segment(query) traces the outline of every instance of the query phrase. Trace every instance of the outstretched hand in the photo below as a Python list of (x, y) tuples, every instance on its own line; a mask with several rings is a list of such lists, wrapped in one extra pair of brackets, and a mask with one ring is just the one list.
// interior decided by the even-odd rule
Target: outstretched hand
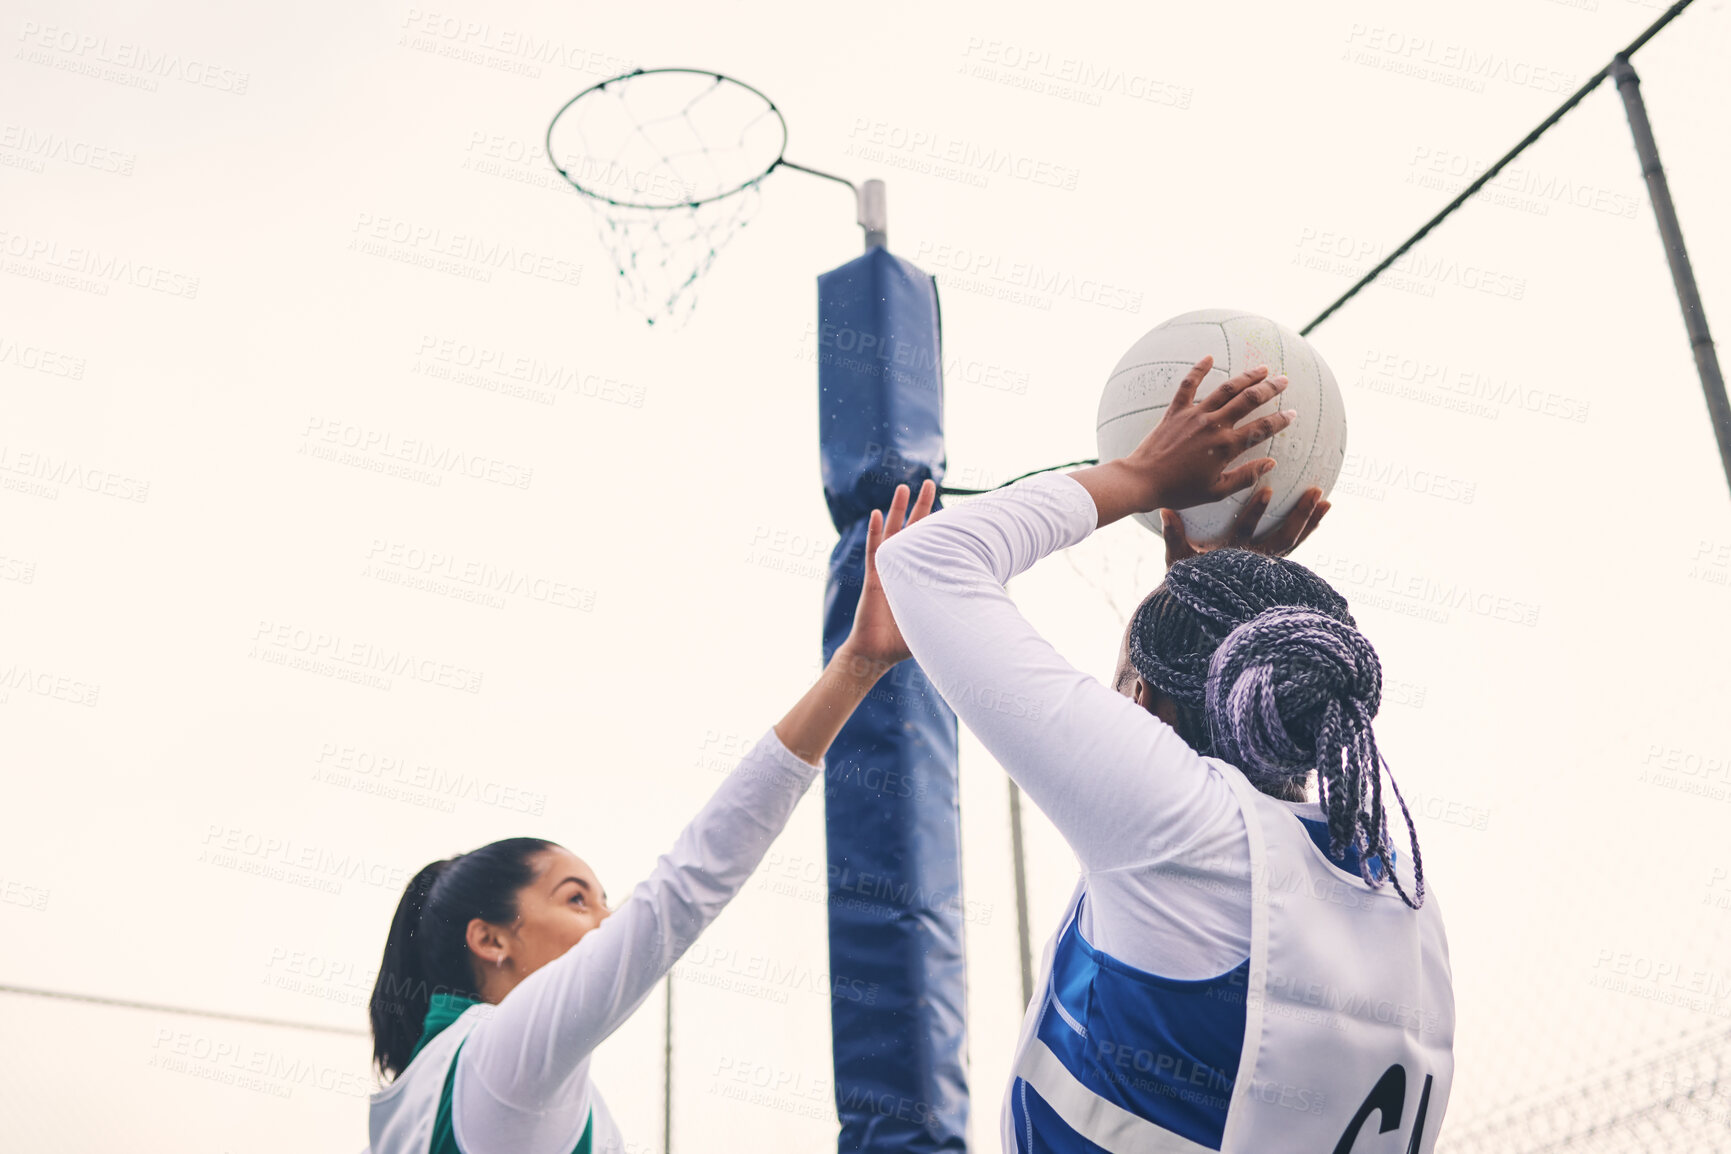
[(847, 720), (888, 669), (911, 655), (892, 614), (877, 572), (876, 557), (883, 540), (930, 513), (938, 493), (934, 482), (927, 479), (910, 511), (908, 486), (898, 486), (887, 514), (874, 509), (868, 523), (864, 580), (850, 635), (832, 656), (819, 678), (775, 727), (777, 737), (791, 753), (812, 765), (819, 765)]
[(887, 514), (873, 509), (868, 524), (864, 580), (851, 632), (844, 646), (853, 657), (886, 667), (897, 663), (911, 656), (887, 602), (876, 566), (877, 551), (883, 542), (907, 526), (922, 519), (931, 512), (937, 495), (936, 484), (928, 478), (910, 507), (910, 490), (905, 484), (897, 487)]
[(1284, 520), (1259, 540), (1253, 540), (1254, 532), (1272, 497), (1272, 490), (1264, 486), (1254, 492), (1239, 512), (1222, 540), (1198, 547), (1189, 540), (1178, 512), (1162, 507), (1160, 514), (1168, 567), (1180, 560), (1220, 547), (1239, 547), (1277, 557), (1284, 557), (1313, 532), (1331, 506), (1320, 487), (1313, 486), (1305, 490)]
[(1197, 391), (1213, 365), (1213, 358), (1204, 356), (1183, 378), (1160, 421), (1128, 456), (1069, 474), (1094, 497), (1099, 527), (1124, 517), (1161, 508), (1180, 509), (1214, 502), (1252, 485), (1276, 464), (1272, 457), (1260, 457), (1228, 469), (1227, 465), (1253, 446), (1266, 442), (1293, 422), (1297, 412), (1288, 409), (1245, 421), (1245, 417), (1286, 389), (1289, 380), (1283, 375), (1270, 377), (1265, 366), (1230, 377), (1197, 402)]

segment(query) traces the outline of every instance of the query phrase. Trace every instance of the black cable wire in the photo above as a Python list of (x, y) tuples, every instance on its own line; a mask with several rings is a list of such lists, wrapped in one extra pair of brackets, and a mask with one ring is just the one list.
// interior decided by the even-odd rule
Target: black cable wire
[(1020, 475), (998, 485), (980, 489), (972, 488), (958, 488), (939, 486), (939, 495), (954, 496), (971, 496), (980, 495), (1006, 487), (1023, 479), (1045, 472), (1072, 467), (1099, 464), (1097, 457), (1039, 468)]
[(307, 1023), (191, 1008), (20, 986), (0, 984), (0, 994), (11, 994), (77, 1002), (102, 1006), (140, 1010), (274, 1027), (353, 1036), (370, 1036), (370, 1030), (358, 1028)]
[[(1610, 67), (1609, 63), (1594, 75), (1512, 149), (1465, 189), (1398, 248), (1299, 331), (1301, 336), (1307, 335), (1420, 241), (1434, 228), (1491, 180), (1506, 166), (1572, 109), (1609, 75)], [(1680, 0), (1619, 54), (1630, 56), (1694, 1)]]
[[(1391, 254), (1300, 330), (1300, 336), (1306, 336), (1360, 291), (1366, 287), (1486, 184), (1497, 176), (1509, 163), (1553, 126), (1609, 75), (1611, 65), (1602, 68), (1503, 157), (1473, 182)], [(1694, 0), (1679, 0), (1617, 55), (1630, 57), (1659, 31), (1691, 4)], [(1039, 473), (1080, 465), (1097, 464), (1097, 458), (1036, 469), (998, 485), (983, 489), (972, 489), (939, 487), (941, 495), (974, 496), (993, 491)]]

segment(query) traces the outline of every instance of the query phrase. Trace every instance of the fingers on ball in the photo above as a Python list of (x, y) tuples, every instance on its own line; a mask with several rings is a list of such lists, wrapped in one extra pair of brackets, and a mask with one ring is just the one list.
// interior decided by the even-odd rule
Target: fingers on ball
[(1255, 420), (1239, 429), (1241, 447), (1248, 447), (1271, 438), (1277, 433), (1289, 426), (1297, 417), (1296, 410), (1285, 410)]
[(1269, 373), (1267, 366), (1260, 366), (1230, 378), (1211, 392), (1204, 403), (1207, 408), (1216, 410), (1223, 409), (1235, 398), (1251, 388), (1257, 386)]
[(1222, 416), (1235, 421), (1265, 404), (1284, 390), (1289, 382), (1288, 378), (1280, 376), (1270, 378), (1245, 390), (1221, 408)]

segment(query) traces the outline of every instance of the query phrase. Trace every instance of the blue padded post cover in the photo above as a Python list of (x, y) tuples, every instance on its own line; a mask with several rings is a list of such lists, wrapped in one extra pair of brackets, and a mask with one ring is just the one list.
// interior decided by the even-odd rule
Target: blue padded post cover
[[(839, 734), (827, 757), (825, 779), (829, 928), (835, 1093), (841, 1123), (840, 1152), (964, 1152), (967, 1115), (965, 991), (955, 716), (911, 660), (882, 680)], [(822, 477), (826, 499), (840, 539), (830, 558), (823, 640), (826, 661), (851, 629), (862, 573), (869, 511), (887, 508), (896, 485), (944, 477), (941, 342), (936, 288), (929, 275), (879, 247), (819, 278), (818, 348)]]

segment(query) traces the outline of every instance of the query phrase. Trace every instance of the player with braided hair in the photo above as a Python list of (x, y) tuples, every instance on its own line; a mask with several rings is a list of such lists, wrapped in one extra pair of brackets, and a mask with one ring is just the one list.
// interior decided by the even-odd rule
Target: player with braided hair
[[(1411, 836), (1416, 892), (1408, 898), (1397, 873), (1383, 873), (1391, 852), (1382, 804), (1380, 758), (1371, 724), (1381, 699), (1381, 666), (1374, 649), (1358, 630), (1344, 600), (1320, 577), (1296, 562), (1228, 546), (1173, 561), (1164, 582), (1138, 606), (1126, 631), (1117, 682), (1134, 695), (1132, 680), (1174, 704), (1173, 726), (1192, 748), (1235, 765), (1262, 792), (1294, 801), (1306, 801), (1313, 772), (1327, 822), (1329, 856), (1343, 859), (1350, 846), (1363, 880), (1374, 888), (1389, 880), (1413, 909), (1423, 903), (1424, 881), (1416, 834)], [(1388, 776), (1411, 832), (1410, 818), (1393, 777)], [(1167, 536), (1183, 532), (1176, 516), (1168, 516)]]
[[(1431, 1153), (1452, 1084), (1453, 993), (1441, 915), (1425, 887), (1415, 834), (1406, 855), (1392, 849), (1380, 783), (1386, 769), (1371, 728), (1381, 698), (1381, 664), (1339, 595), (1312, 571), (1284, 558), (1328, 512), (1319, 489), (1308, 491), (1284, 521), (1246, 549), (1272, 494), (1254, 490), (1223, 547), (1197, 552), (1174, 512), (1253, 486), (1274, 461), (1224, 466), (1291, 423), (1291, 411), (1245, 420), (1286, 386), (1263, 369), (1237, 375), (1196, 401), (1210, 358), (1187, 374), (1163, 418), (1130, 456), (1070, 474), (1038, 476), (934, 516), (887, 545), (878, 557), (884, 587), (914, 657), (959, 715), (1077, 853), (1082, 877), (1042, 960), (1042, 979), (1025, 1019), (1002, 1119), (1005, 1152), (1392, 1152)], [(1124, 635), (1111, 688), (1072, 667), (1023, 619), (1003, 587), (1010, 577), (1120, 517), (1161, 509), (1170, 566), (1165, 581), (1138, 606)]]

